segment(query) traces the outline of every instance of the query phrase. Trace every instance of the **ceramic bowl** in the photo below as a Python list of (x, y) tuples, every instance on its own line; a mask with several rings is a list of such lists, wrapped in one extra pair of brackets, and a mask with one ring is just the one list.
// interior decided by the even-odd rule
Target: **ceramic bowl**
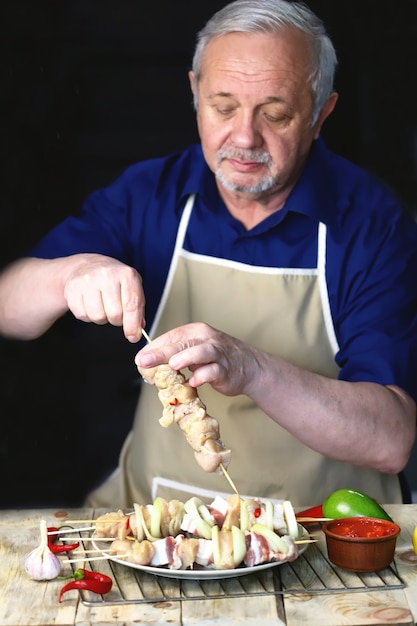
[(323, 530), (325, 534), (329, 560), (335, 565), (346, 570), (357, 572), (374, 572), (388, 567), (392, 561), (394, 557), (397, 538), (401, 530), (397, 524), (386, 520), (367, 517), (352, 517), (346, 518), (334, 519), (323, 524)]

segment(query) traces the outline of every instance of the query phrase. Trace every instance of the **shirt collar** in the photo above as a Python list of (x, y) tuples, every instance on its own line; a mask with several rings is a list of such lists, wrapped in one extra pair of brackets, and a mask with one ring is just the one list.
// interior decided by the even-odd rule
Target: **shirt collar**
[[(273, 215), (278, 222), (282, 221), (288, 212), (300, 213), (328, 225), (335, 216), (337, 204), (338, 203), (335, 185), (332, 180), (332, 154), (327, 148), (322, 138), (319, 138), (313, 142), (304, 170), (282, 209)], [(191, 147), (192, 166), (190, 169), (191, 173), (185, 182), (183, 190), (184, 197), (197, 192), (213, 210), (223, 204), (218, 192), (215, 177), (205, 161), (200, 144)]]
[(286, 202), (285, 207), (288, 211), (298, 212), (313, 218), (328, 225), (334, 219), (338, 202), (335, 183), (332, 174), (333, 169), (332, 164), (332, 154), (325, 145), (323, 139), (319, 138), (313, 142), (310, 153), (303, 171), (300, 177)]

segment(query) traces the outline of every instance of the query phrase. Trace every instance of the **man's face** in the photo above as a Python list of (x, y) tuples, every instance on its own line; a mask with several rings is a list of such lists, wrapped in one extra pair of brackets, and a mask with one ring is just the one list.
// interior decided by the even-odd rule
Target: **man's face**
[(279, 35), (252, 33), (232, 33), (216, 38), (208, 44), (203, 57), (201, 78), (197, 86), (191, 72), (190, 78), (193, 91), (197, 89), (198, 106), (197, 111), (197, 120), (203, 151), (208, 164), (216, 176), (219, 187), (254, 199), (264, 197), (293, 185), (300, 172), (313, 140), (319, 134), (319, 124), (311, 128), (313, 100), (308, 76), (309, 72), (309, 52), (307, 40), (301, 32), (287, 29)]

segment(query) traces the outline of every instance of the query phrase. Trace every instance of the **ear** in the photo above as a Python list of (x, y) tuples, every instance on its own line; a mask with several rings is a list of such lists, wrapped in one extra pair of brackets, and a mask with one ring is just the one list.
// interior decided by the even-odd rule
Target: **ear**
[(195, 76), (193, 71), (189, 71), (188, 75), (190, 83), (192, 93), (195, 95), (196, 84), (195, 83)]
[(338, 98), (338, 94), (334, 91), (329, 97), (322, 108), (318, 119), (315, 125), (315, 130), (314, 139), (317, 139), (320, 134), (322, 126), (325, 121), (330, 115), (333, 111), (336, 105)]

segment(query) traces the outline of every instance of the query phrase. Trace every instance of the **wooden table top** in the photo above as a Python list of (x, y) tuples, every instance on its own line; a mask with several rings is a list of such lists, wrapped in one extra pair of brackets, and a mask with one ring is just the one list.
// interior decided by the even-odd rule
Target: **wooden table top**
[[(387, 505), (386, 509), (402, 529), (397, 545), (395, 564), (399, 578), (406, 586), (398, 588), (384, 587), (378, 590), (313, 593), (286, 593), (219, 598), (215, 597), (194, 600), (112, 604), (86, 603), (82, 601), (78, 592), (72, 591), (65, 595), (62, 603), (58, 603), (58, 593), (64, 583), (60, 580), (37, 582), (30, 579), (24, 571), (24, 560), (28, 553), (39, 545), (39, 521), (44, 518), (49, 526), (60, 526), (68, 519), (95, 519), (99, 513), (87, 508), (60, 512), (52, 510), (30, 510), (0, 511), (0, 625), (5, 626), (31, 626), (114, 625), (126, 626), (131, 624), (152, 625), (189, 626), (197, 623), (202, 626), (230, 626), (241, 624), (248, 626), (324, 626), (401, 625), (414, 626), (417, 622), (417, 557), (412, 549), (411, 536), (417, 521), (417, 504), (407, 505)], [(320, 527), (316, 526), (313, 531), (318, 533), (321, 547), (324, 541)], [(71, 564), (64, 564), (62, 574), (71, 574)], [(133, 574), (133, 569), (121, 566), (127, 577)], [(108, 561), (100, 561), (100, 571), (104, 571), (101, 564)], [(305, 556), (314, 548), (310, 545)]]

